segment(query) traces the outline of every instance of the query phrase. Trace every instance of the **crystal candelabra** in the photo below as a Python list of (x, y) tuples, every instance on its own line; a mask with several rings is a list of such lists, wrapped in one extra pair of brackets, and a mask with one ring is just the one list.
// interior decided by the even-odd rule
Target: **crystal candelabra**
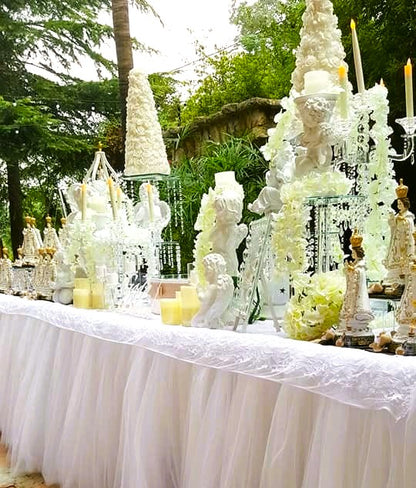
[(414, 152), (415, 148), (415, 144), (414, 140), (416, 136), (416, 117), (403, 117), (405, 118), (396, 119), (396, 123), (400, 125), (403, 129), (404, 133), (402, 136), (404, 140), (403, 153), (399, 154), (394, 153), (389, 155), (390, 159), (394, 161), (399, 161), (399, 162), (408, 160), (410, 158), (411, 163), (413, 166), (415, 157)]

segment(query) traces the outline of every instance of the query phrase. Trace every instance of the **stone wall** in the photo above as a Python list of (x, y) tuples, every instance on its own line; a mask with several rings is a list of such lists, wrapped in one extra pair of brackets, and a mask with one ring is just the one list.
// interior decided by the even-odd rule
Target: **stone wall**
[(275, 126), (274, 118), (281, 108), (279, 100), (253, 98), (240, 103), (227, 104), (219, 112), (208, 117), (199, 117), (192, 124), (165, 132), (164, 137), (167, 147), (169, 159), (175, 161), (185, 157), (189, 158), (200, 155), (205, 143), (209, 141), (222, 142), (229, 136), (238, 137), (247, 137), (255, 143), (261, 145), (267, 140), (267, 129)]

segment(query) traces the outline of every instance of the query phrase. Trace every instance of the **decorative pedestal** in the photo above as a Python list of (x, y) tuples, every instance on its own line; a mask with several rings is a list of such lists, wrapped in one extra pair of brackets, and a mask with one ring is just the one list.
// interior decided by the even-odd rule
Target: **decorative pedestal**
[(358, 332), (346, 332), (344, 339), (344, 347), (348, 347), (362, 349), (368, 349), (370, 345), (374, 342), (374, 334), (369, 330)]

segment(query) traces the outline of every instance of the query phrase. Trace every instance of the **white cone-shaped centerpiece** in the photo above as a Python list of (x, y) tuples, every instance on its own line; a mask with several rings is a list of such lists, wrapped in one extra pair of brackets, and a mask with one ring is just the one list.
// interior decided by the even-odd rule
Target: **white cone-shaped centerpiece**
[(338, 28), (338, 20), (336, 16), (333, 12), (333, 6), (330, 0), (306, 0), (306, 9), (302, 17), (303, 25), (300, 34), (301, 40), (296, 53), (296, 67), (292, 74), (293, 96), (303, 94), (304, 86), (305, 74), (312, 71), (325, 71), (329, 73), (330, 81), (333, 85), (338, 85), (338, 71), (341, 65), (348, 68), (345, 62), (345, 53), (341, 41), (341, 32)]
[(125, 176), (131, 176), (153, 174), (170, 174), (170, 168), (162, 135), (162, 131), (158, 119), (152, 91), (146, 74), (136, 69), (132, 69), (129, 75), (129, 88), (127, 102), (127, 123), (125, 161)]

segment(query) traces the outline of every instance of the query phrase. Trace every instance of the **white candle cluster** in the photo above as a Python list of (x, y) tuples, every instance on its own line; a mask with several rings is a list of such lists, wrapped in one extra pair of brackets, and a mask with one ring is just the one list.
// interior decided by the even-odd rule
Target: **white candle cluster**
[(125, 175), (128, 176), (159, 173), (160, 174), (170, 174), (170, 168), (162, 135), (162, 131), (158, 119), (152, 91), (146, 75), (138, 70), (132, 69), (129, 75), (129, 88), (127, 102), (127, 124), (126, 143), (125, 166)]

